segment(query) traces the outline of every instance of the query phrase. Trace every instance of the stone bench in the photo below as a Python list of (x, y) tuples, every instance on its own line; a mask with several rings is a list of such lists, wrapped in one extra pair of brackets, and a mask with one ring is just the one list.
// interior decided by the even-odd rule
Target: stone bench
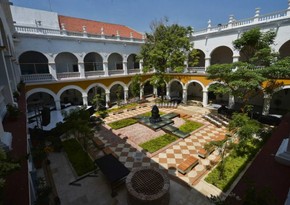
[(94, 145), (99, 149), (103, 149), (105, 146), (105, 145), (99, 138), (95, 137), (94, 137), (92, 141), (93, 141)]
[(196, 158), (192, 156), (190, 156), (186, 158), (182, 163), (178, 165), (177, 169), (180, 173), (185, 174), (189, 172), (190, 170), (191, 172), (191, 169), (199, 163), (199, 160)]
[(112, 151), (110, 147), (106, 147), (102, 150), (105, 155), (107, 155), (111, 154), (116, 158), (118, 159), (118, 156)]
[(205, 148), (198, 149), (197, 154), (198, 152), (198, 156), (204, 159), (207, 157), (215, 150), (213, 146), (212, 148), (208, 149), (210, 150), (203, 149)]

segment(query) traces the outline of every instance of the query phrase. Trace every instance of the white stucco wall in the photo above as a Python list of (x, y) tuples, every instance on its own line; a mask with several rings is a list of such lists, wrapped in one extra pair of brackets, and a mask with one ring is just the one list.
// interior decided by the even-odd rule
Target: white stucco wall
[[(33, 27), (37, 27), (55, 29), (59, 29), (58, 14), (54, 12), (45, 11), (21, 7), (13, 6), (11, 6), (11, 10), (13, 19), (16, 22), (15, 25), (28, 26)], [(36, 21), (41, 22), (41, 25), (36, 26)]]

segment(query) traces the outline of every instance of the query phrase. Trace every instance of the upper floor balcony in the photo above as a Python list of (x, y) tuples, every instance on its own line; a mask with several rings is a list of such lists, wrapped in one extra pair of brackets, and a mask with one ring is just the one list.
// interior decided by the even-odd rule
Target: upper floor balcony
[(51, 29), (39, 27), (25, 26), (19, 25), (15, 25), (15, 31), (20, 34), (27, 34), (49, 36), (59, 36), (71, 38), (77, 38), (92, 39), (106, 41), (115, 41), (128, 42), (141, 43), (141, 44), (145, 42), (145, 38), (143, 35), (142, 39), (138, 38), (134, 38), (133, 34), (129, 37), (123, 37), (119, 35), (109, 35), (103, 34), (99, 35), (97, 34), (87, 33), (86, 31), (82, 32), (76, 32), (68, 31), (64, 29)]
[(210, 19), (208, 22), (208, 27), (200, 30), (194, 31), (193, 36), (192, 34), (193, 37), (216, 32), (225, 31), (232, 29), (240, 28), (250, 26), (256, 26), (260, 24), (269, 23), (277, 21), (282, 21), (290, 18), (290, 1), (288, 1), (288, 8), (287, 10), (279, 11), (263, 15), (260, 15), (260, 8), (256, 8), (255, 14), (254, 17), (238, 20), (235, 19), (233, 15), (230, 15), (229, 20), (228, 22), (223, 24), (219, 24), (216, 26), (212, 26), (212, 23)]

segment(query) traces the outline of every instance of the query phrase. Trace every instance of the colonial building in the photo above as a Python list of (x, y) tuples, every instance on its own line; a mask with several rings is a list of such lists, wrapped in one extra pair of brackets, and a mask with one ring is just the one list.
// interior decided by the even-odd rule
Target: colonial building
[[(160, 90), (152, 87), (149, 82), (152, 73), (142, 73), (142, 60), (138, 60), (136, 57), (145, 41), (144, 34), (123, 25), (114, 24), (65, 16), (52, 12), (13, 6), (6, 0), (2, 0), (0, 4), (0, 117), (0, 146), (11, 149), (12, 136), (4, 130), (2, 122), (7, 111), (6, 104), (17, 104), (13, 96), (21, 79), (26, 85), (26, 91), (27, 113), (32, 112), (36, 102), (54, 109), (60, 110), (67, 105), (89, 105), (93, 97), (96, 93), (104, 94), (107, 107), (117, 100), (116, 92), (120, 91), (123, 101), (127, 102), (132, 96), (129, 90), (132, 76), (141, 73), (143, 82), (140, 94), (140, 98), (155, 94), (160, 95)], [(290, 56), (290, 1), (288, 1), (288, 8), (282, 11), (262, 15), (259, 8), (249, 19), (237, 20), (231, 15), (228, 22), (214, 26), (209, 19), (207, 28), (199, 31), (194, 31), (193, 35), (189, 37), (194, 46), (200, 53), (200, 59), (197, 67), (188, 67), (186, 61), (183, 73), (172, 73), (168, 69), (168, 74), (172, 79), (166, 83), (166, 94), (167, 98), (176, 97), (182, 98), (183, 103), (193, 102), (206, 107), (210, 103), (218, 104), (225, 103), (232, 107), (238, 104), (240, 99), (234, 99), (233, 96), (221, 95), (217, 96), (207, 90), (214, 83), (206, 78), (206, 71), (207, 67), (214, 64), (229, 63), (243, 60), (244, 56), (233, 48), (232, 42), (240, 37), (245, 32), (258, 26), (262, 31), (272, 30), (276, 32), (275, 43), (272, 48), (283, 57)], [(284, 114), (290, 110), (289, 104), (290, 98), (290, 79), (282, 79), (285, 85), (280, 89), (271, 97), (264, 95), (257, 95), (251, 102), (257, 109), (265, 114)]]

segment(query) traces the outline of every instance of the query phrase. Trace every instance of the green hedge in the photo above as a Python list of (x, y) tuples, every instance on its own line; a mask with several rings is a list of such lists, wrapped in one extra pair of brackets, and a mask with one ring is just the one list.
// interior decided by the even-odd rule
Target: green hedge
[(118, 129), (129, 126), (130, 125), (137, 123), (137, 120), (132, 118), (128, 118), (124, 119), (107, 124), (113, 129)]
[(82, 149), (81, 145), (78, 143), (76, 139), (68, 139), (70, 140), (63, 141), (63, 147), (70, 161), (78, 176), (84, 175), (85, 174), (95, 169), (94, 163), (93, 162), (86, 152)]
[(179, 131), (180, 129), (181, 131), (186, 133), (190, 133), (195, 130), (201, 127), (202, 125), (203, 127), (203, 124), (189, 120), (185, 120), (185, 123), (179, 127)]
[(242, 143), (241, 143), (235, 147), (233, 151), (224, 159), (224, 169), (223, 176), (225, 176), (221, 179), (219, 178), (221, 166), (221, 164), (220, 164), (211, 172), (209, 174), (205, 179), (205, 181), (214, 185), (223, 191), (227, 191), (235, 180), (253, 158), (260, 149), (264, 143), (263, 141), (260, 141), (256, 139), (247, 139), (247, 140)]
[(146, 150), (151, 153), (155, 152), (160, 149), (170, 144), (180, 138), (177, 137), (169, 134), (166, 134), (161, 136), (146, 142), (139, 145), (141, 147), (145, 150)]

